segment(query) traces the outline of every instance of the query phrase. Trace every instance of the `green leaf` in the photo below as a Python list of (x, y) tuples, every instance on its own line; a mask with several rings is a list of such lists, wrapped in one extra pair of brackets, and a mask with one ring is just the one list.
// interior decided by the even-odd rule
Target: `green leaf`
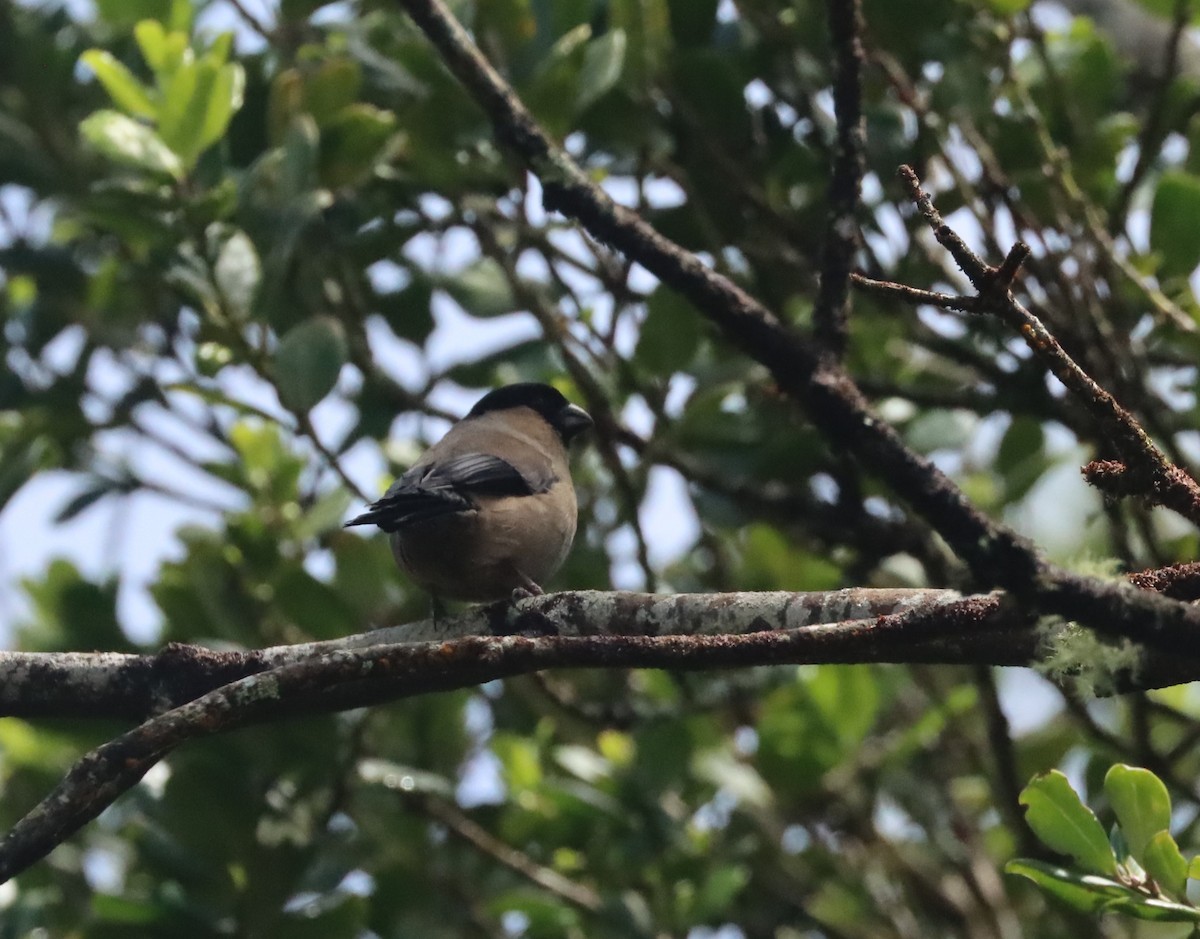
[(1155, 898), (1108, 878), (1085, 874), (1030, 859), (1015, 859), (1004, 866), (1005, 873), (1026, 877), (1052, 896), (1077, 910), (1087, 913), (1118, 912), (1141, 920), (1164, 922), (1200, 922), (1200, 909), (1186, 904)]
[(293, 411), (307, 412), (327, 395), (334, 387), (341, 369), (348, 356), (343, 326), (332, 317), (317, 316), (295, 327), (284, 336), (275, 355), (275, 381), (282, 403)]
[(380, 109), (368, 104), (356, 104), (343, 109), (335, 120), (331, 121), (322, 132), (321, 141), (320, 167), (322, 182), (332, 188), (353, 184), (371, 175), (393, 136), (396, 126), (396, 117), (392, 112)]
[(1168, 172), (1163, 174), (1155, 191), (1151, 211), (1150, 246), (1162, 259), (1160, 275), (1186, 277), (1200, 264), (1200, 226), (1196, 226), (1196, 219), (1200, 217), (1200, 177), (1180, 172)]
[(170, 21), (179, 15), (178, 7), (190, 7), (188, 0), (96, 0), (96, 9), (102, 19), (109, 24), (118, 28), (127, 28), (142, 20)]
[(351, 501), (351, 494), (344, 489), (332, 489), (315, 500), (305, 513), (295, 524), (294, 530), (297, 538), (309, 538), (340, 529), (340, 524)]
[(1189, 879), (1193, 879), (1200, 880), (1200, 855), (1194, 856), (1189, 864), (1188, 871), (1188, 875)]
[[(167, 76), (162, 88), (162, 101), (159, 112), (158, 131), (164, 141), (187, 164), (191, 162), (189, 156), (189, 142), (197, 132), (198, 114), (194, 106), (198, 84), (201, 80), (201, 65), (192, 60), (190, 54)], [(204, 80), (211, 81), (211, 75)]]
[(674, 40), (679, 44), (687, 46), (705, 44), (711, 39), (717, 23), (718, 0), (668, 0), (669, 21)]
[[(298, 501), (299, 494), (297, 486), (303, 463), (295, 454), (289, 451), (283, 440), (283, 431), (277, 422), (263, 421), (261, 417), (255, 420), (240, 420), (229, 430), (229, 440), (237, 452), (239, 459), (228, 471), (235, 485), (280, 501)], [(233, 531), (232, 527), (226, 537), (232, 539)], [(259, 520), (254, 520), (251, 527), (259, 525)], [(271, 552), (275, 551), (274, 539)]]
[(1004, 481), (1005, 498), (1009, 501), (1015, 501), (1025, 496), (1036, 483), (1042, 478), (1048, 463), (1044, 450), (1045, 444), (1045, 434), (1043, 422), (1027, 417), (1015, 417), (1003, 437), (997, 453), (996, 466)]
[(750, 874), (743, 865), (725, 864), (709, 872), (699, 887), (691, 913), (693, 921), (698, 924), (718, 920), (727, 916), (731, 905), (750, 880)]
[(239, 63), (230, 63), (219, 67), (203, 107), (203, 117), (200, 130), (199, 153), (203, 151), (224, 137), (233, 116), (243, 104), (245, 81), (245, 71)]
[(358, 63), (348, 58), (336, 58), (323, 63), (317, 72), (307, 77), (303, 84), (303, 105), (321, 127), (337, 118), (342, 110), (356, 102), (362, 85), (362, 69)]
[(624, 66), (627, 44), (626, 33), (620, 29), (612, 29), (587, 46), (578, 80), (578, 91), (576, 99), (576, 111), (583, 111), (615, 86), (621, 76)]
[(760, 738), (756, 761), (763, 778), (772, 789), (793, 798), (806, 797), (821, 787), (822, 776), (858, 752), (863, 738), (870, 730), (879, 709), (881, 695), (871, 668), (864, 666), (843, 669), (823, 666), (803, 671), (794, 683), (777, 689), (764, 698), (757, 728)]
[(488, 318), (512, 312), (516, 305), (506, 276), (499, 264), (489, 258), (480, 258), (456, 275), (446, 277), (438, 285), (448, 293), (468, 313), (479, 318)]
[(401, 289), (376, 294), (374, 306), (398, 336), (422, 345), (433, 330), (435, 325), (432, 313), (433, 288), (428, 278), (422, 274), (414, 274), (411, 282)]
[(149, 173), (181, 179), (184, 174), (184, 167), (178, 157), (152, 129), (119, 112), (108, 110), (100, 110), (87, 117), (80, 125), (81, 134), (87, 143), (103, 155), (114, 161)]
[(317, 579), (298, 565), (285, 570), (275, 586), (274, 594), (279, 611), (308, 637), (319, 639), (335, 638), (353, 631), (355, 624), (353, 610), (340, 596), (335, 589)]
[(290, 123), (303, 109), (305, 88), (303, 78), (297, 69), (286, 69), (279, 72), (272, 81), (268, 93), (267, 120), (268, 136), (271, 141), (277, 143), (281, 141)]
[(535, 77), (523, 93), (534, 113), (554, 133), (566, 135), (575, 118), (577, 97), (583, 88), (580, 77), (587, 45), (592, 35), (591, 26), (585, 22), (576, 26), (559, 37), (547, 52)]
[(1027, 807), (1026, 820), (1037, 836), (1052, 850), (1070, 856), (1089, 871), (1112, 875), (1117, 869), (1115, 856), (1102, 828), (1093, 812), (1083, 804), (1065, 776), (1056, 769), (1034, 777), (1020, 795), (1020, 803)]
[(233, 32), (226, 31), (218, 34), (211, 41), (205, 54), (205, 58), (211, 62), (215, 67), (220, 67), (227, 62), (233, 49)]
[(926, 454), (945, 449), (958, 449), (964, 447), (975, 429), (976, 419), (974, 415), (955, 409), (931, 408), (921, 412), (904, 429), (905, 438), (909, 445), (919, 453)]
[(157, 115), (157, 107), (150, 97), (150, 93), (125, 65), (108, 52), (100, 49), (90, 49), (81, 55), (80, 60), (91, 69), (117, 106), (127, 112), (136, 116), (152, 119)]
[(384, 539), (369, 539), (353, 536), (346, 532), (333, 539), (337, 563), (335, 587), (346, 602), (355, 608), (360, 623), (371, 617), (387, 604), (402, 589), (401, 578), (396, 576), (395, 562)]
[(207, 147), (223, 137), (233, 113), (241, 106), (244, 84), (244, 72), (240, 64), (219, 65), (215, 56), (210, 55), (198, 61), (185, 60), (172, 74), (164, 89), (159, 128), (165, 142), (190, 166)]
[(877, 670), (867, 665), (820, 669), (807, 685), (811, 700), (824, 714), (828, 724), (848, 746), (856, 745), (865, 739), (875, 722), (883, 700), (882, 687)]
[(497, 733), (491, 742), (490, 749), (500, 762), (505, 781), (512, 791), (514, 796), (522, 790), (536, 788), (543, 780), (543, 771), (540, 757), (536, 744), (532, 741), (511, 733)]
[(1182, 900), (1186, 899), (1186, 884), (1188, 876), (1188, 863), (1170, 833), (1166, 831), (1161, 831), (1152, 837), (1143, 850), (1142, 865), (1148, 873), (1168, 896)]
[(10, 438), (0, 435), (0, 450), (5, 456), (0, 462), (0, 510), (4, 507), (29, 479), (39, 471), (56, 464), (55, 449), (52, 443), (44, 437), (36, 437), (32, 439)]
[(107, 925), (115, 924), (127, 927), (163, 923), (167, 916), (167, 911), (163, 906), (143, 900), (136, 900), (107, 894), (99, 893), (92, 896), (90, 904), (91, 915), (98, 921)]
[(1167, 789), (1160, 779), (1149, 770), (1120, 764), (1110, 767), (1104, 781), (1104, 788), (1115, 813), (1131, 855), (1145, 867), (1143, 851), (1155, 835), (1168, 829), (1170, 824), (1171, 804)]
[(226, 307), (238, 320), (249, 318), (261, 278), (261, 265), (254, 244), (244, 232), (235, 229), (221, 244), (214, 267), (214, 277)]
[(100, 583), (87, 580), (73, 564), (64, 560), (54, 560), (38, 580), (26, 579), (23, 583), (36, 618), (18, 632), (23, 647), (33, 651), (67, 650), (93, 647), (116, 651), (130, 648), (130, 643), (122, 632), (117, 611), (118, 580), (110, 579)]
[(646, 82), (658, 74), (665, 64), (671, 43), (668, 0), (612, 0), (608, 7), (611, 26), (625, 32), (629, 41), (629, 55), (626, 67), (638, 83)]
[(307, 113), (296, 116), (289, 125), (284, 137), (281, 149), (282, 157), (279, 176), (278, 197), (281, 202), (294, 203), (297, 197), (310, 191), (317, 183), (316, 174), (319, 155), (320, 132), (315, 122)]
[(1032, 859), (1016, 859), (1007, 863), (1004, 868), (1005, 873), (1025, 877), (1032, 881), (1047, 893), (1077, 910), (1087, 913), (1100, 912), (1115, 902), (1126, 901), (1136, 901), (1142, 898), (1136, 891), (1116, 881), (1094, 875), (1081, 873)]
[(1189, 905), (1156, 898), (1144, 898), (1140, 896), (1135, 900), (1122, 901), (1109, 906), (1108, 910), (1125, 914), (1141, 920), (1156, 922), (1171, 922), (1200, 923), (1200, 909)]
[(161, 89), (165, 81), (181, 64), (188, 49), (188, 38), (185, 32), (168, 32), (157, 19), (147, 19), (137, 23), (134, 29), (134, 36), (144, 59), (155, 74)]
[(647, 300), (647, 311), (634, 354), (634, 362), (661, 377), (666, 377), (687, 367), (696, 355), (706, 327), (693, 306), (672, 289), (661, 284)]

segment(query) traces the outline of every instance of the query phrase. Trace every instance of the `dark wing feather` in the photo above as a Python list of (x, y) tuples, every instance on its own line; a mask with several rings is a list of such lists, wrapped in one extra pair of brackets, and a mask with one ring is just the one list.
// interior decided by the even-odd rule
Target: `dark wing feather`
[(347, 526), (373, 524), (388, 532), (393, 532), (408, 524), (444, 515), (468, 511), (477, 507), (476, 498), (483, 497), (528, 496), (547, 491), (557, 478), (552, 475), (532, 477), (523, 474), (509, 462), (497, 456), (481, 453), (467, 453), (447, 460), (414, 468), (395, 481), (380, 500), (370, 505), (367, 511), (348, 522)]
[(557, 479), (551, 474), (547, 473), (535, 476), (523, 473), (505, 459), (494, 455), (481, 453), (467, 453), (430, 466), (421, 484), (428, 485), (432, 480), (438, 486), (448, 484), (461, 493), (495, 497), (533, 495), (548, 490)]

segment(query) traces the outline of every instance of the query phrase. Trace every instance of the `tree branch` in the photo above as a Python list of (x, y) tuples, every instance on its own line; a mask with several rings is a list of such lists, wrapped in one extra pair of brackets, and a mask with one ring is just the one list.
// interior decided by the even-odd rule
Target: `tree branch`
[[(639, 668), (708, 669), (788, 664), (909, 663), (1031, 664), (1038, 659), (1040, 639), (1029, 614), (1003, 594), (961, 597), (953, 591), (852, 589), (831, 592), (652, 595), (584, 592), (555, 594), (481, 607), (449, 620), (421, 622), (328, 641), (239, 653), (221, 653), (175, 645), (156, 656), (4, 653), (0, 661), (11, 673), (0, 686), (5, 708), (28, 714), (27, 689), (42, 682), (60, 686), (77, 695), (74, 712), (64, 707), (68, 695), (40, 697), (42, 713), (101, 717), (164, 705), (186, 688), (220, 685), (153, 717), (84, 756), (53, 791), (0, 841), (0, 883), (34, 863), (140, 780), (151, 767), (184, 741), (257, 723), (299, 715), (355, 708), (552, 668)], [(1112, 677), (1120, 688), (1172, 684), (1200, 674), (1200, 660), (1150, 651), (1135, 671)], [(1169, 569), (1160, 580), (1185, 596), (1196, 591), (1195, 570)]]
[[(990, 654), (1005, 657), (1019, 656), (1023, 634), (1028, 657), (1036, 640), (1029, 629), (1014, 634), (1004, 622), (1011, 614), (1011, 605), (995, 595), (940, 602), (870, 619), (809, 626), (801, 625), (811, 610), (803, 604), (766, 607), (755, 621), (759, 631), (738, 635), (477, 636), (445, 641), (392, 643), (331, 651), (239, 679), (151, 719), (83, 756), (56, 788), (0, 839), (0, 882), (6, 881), (44, 856), (139, 781), (151, 767), (184, 741), (283, 716), (360, 707), (550, 668), (653, 668), (700, 669), (775, 664), (888, 661), (905, 647), (922, 661), (943, 662), (968, 636), (970, 649), (984, 647), (980, 640), (998, 620), (1003, 628)], [(668, 620), (686, 614), (688, 604), (675, 596), (655, 598)], [(524, 604), (514, 617), (527, 627), (546, 626), (550, 621)], [(573, 595), (559, 594), (541, 600), (571, 604)], [(727, 608), (712, 604), (718, 629)], [(632, 625), (645, 627), (648, 618), (634, 618)]]
[(945, 590), (855, 588), (828, 592), (652, 595), (629, 593), (568, 592), (472, 608), (459, 616), (415, 622), (326, 641), (242, 651), (218, 651), (173, 643), (157, 654), (0, 652), (0, 716), (146, 719), (244, 677), (330, 653), (385, 644), (443, 642), (468, 636), (513, 634), (526, 629), (563, 636), (700, 635), (735, 634), (857, 620), (956, 601), (960, 594)]

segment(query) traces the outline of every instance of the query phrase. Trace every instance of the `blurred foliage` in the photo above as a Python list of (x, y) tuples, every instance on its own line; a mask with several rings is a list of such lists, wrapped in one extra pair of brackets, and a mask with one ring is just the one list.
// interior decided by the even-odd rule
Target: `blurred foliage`
[[(488, 122), (394, 2), (99, 0), (93, 6), (45, 2), (0, 5), (0, 510), (53, 472), (72, 488), (45, 516), (57, 526), (109, 512), (113, 559), (139, 537), (120, 521), (168, 503), (185, 519), (147, 587), (159, 621), (153, 640), (131, 635), (124, 602), (140, 585), (119, 563), (102, 579), (63, 558), (28, 580), (12, 641), (29, 650), (151, 649), (169, 641), (248, 647), (330, 637), (423, 615), (427, 601), (397, 574), (384, 540), (339, 527), (351, 505), (373, 496), (486, 387), (513, 380), (549, 380), (597, 413), (609, 409), (631, 432), (580, 452), (581, 535), (555, 587), (649, 586), (665, 590), (826, 589), (849, 585), (968, 585), (963, 568), (875, 475), (831, 451), (768, 381), (681, 299), (541, 207), (540, 192), (495, 142)], [(1197, 851), (1197, 698), (1185, 688), (1100, 703), (985, 670), (859, 666), (697, 673), (554, 673), (352, 713), (246, 730), (183, 747), (102, 817), (0, 893), (0, 936), (617, 937), (1071, 937), (1097, 927), (1000, 870), (1020, 853), (1025, 876), (1058, 884), (1032, 833), (1097, 877), (1161, 864), (1180, 899), (1176, 853)], [(864, 270), (924, 288), (956, 290), (963, 281), (902, 200), (892, 177), (899, 161), (915, 165), (950, 219), (995, 263), (1018, 236), (1033, 245), (1022, 294), (1082, 365), (1136, 414), (1175, 459), (1194, 452), (1197, 302), (1191, 284), (1200, 253), (1196, 88), (1183, 78), (1146, 90), (1092, 22), (1020, 0), (866, 0)], [(802, 329), (811, 322), (834, 131), (824, 5), (811, 0), (467, 0), (453, 4), (489, 57), (596, 180)], [(948, 470), (980, 506), (1040, 539), (1062, 560), (1099, 556), (1131, 569), (1196, 557), (1196, 534), (1143, 505), (1101, 504), (1077, 479), (1084, 452), (1102, 455), (1091, 424), (1001, 323), (899, 307), (855, 295), (847, 368), (907, 442)], [(109, 726), (0, 720), (1, 825), (11, 826)], [(1106, 767), (1127, 751), (1160, 774), (1175, 797), (1175, 855), (1135, 845), (1121, 796), (1100, 786)], [(1057, 838), (1033, 807), (1071, 803), (1061, 785), (1036, 781), (1017, 805), (1024, 780), (1055, 765), (1115, 809), (1128, 852)], [(571, 381), (572, 368), (594, 376), (604, 400)], [(1114, 917), (1102, 935), (1133, 935)]]

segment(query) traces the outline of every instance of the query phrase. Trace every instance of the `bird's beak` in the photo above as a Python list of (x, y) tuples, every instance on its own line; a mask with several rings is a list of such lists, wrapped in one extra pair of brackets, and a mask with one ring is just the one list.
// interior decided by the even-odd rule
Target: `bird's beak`
[(561, 413), (558, 421), (562, 437), (566, 442), (570, 442), (572, 438), (588, 430), (594, 425), (594, 421), (586, 411), (574, 404), (569, 404)]

